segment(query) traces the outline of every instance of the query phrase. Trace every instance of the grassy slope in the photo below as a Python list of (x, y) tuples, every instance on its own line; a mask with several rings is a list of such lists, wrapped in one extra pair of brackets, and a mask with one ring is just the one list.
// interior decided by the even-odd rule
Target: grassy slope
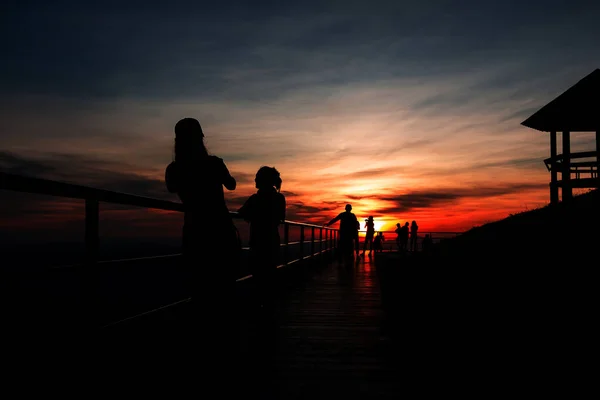
[[(380, 256), (377, 263), (391, 327), (399, 339), (405, 357), (407, 353), (406, 342), (419, 348), (420, 357), (431, 358), (447, 370), (480, 378), (492, 376), (511, 385), (522, 378), (529, 383), (547, 381), (544, 385), (564, 380), (566, 376), (576, 374), (581, 380), (591, 372), (583, 361), (595, 340), (598, 281), (595, 275), (600, 248), (599, 221), (600, 192), (597, 190), (574, 198), (572, 206), (560, 205), (526, 212), (473, 229), (438, 246), (434, 255), (429, 257)], [(462, 369), (466, 363), (472, 366)]]
[(565, 259), (570, 259), (569, 265), (584, 263), (591, 257), (598, 261), (598, 248), (600, 233), (600, 190), (595, 190), (574, 198), (571, 206), (561, 203), (555, 207), (547, 206), (543, 208), (521, 213), (496, 222), (490, 223), (470, 230), (462, 235), (439, 246), (437, 250), (445, 256), (454, 256), (470, 261), (495, 262), (499, 261), (517, 264), (556, 266)]

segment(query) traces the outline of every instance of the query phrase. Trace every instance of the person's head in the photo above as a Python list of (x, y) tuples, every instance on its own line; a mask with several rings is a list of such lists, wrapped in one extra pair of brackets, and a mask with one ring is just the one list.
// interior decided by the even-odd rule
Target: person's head
[(269, 189), (274, 188), (279, 192), (281, 188), (282, 180), (280, 177), (280, 173), (274, 167), (262, 166), (258, 171), (255, 178), (255, 185), (257, 189)]
[(351, 204), (346, 204), (345, 209), (346, 212), (350, 212), (352, 209), (352, 208)]
[(373, 221), (373, 216), (369, 216), (368, 219), (368, 221)]
[(208, 156), (208, 152), (204, 143), (204, 135), (199, 121), (193, 118), (184, 118), (177, 122), (175, 126), (175, 138), (174, 155), (175, 161), (180, 161), (184, 162), (203, 157)]
[(414, 219), (412, 222), (412, 225), (416, 225), (416, 221)]
[(408, 226), (410, 224), (407, 222), (405, 222), (405, 226)]
[(397, 223), (396, 226), (399, 227), (402, 225), (399, 223)]

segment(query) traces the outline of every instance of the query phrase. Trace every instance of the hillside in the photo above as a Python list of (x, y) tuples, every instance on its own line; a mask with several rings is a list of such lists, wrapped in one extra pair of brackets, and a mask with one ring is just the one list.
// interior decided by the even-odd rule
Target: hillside
[(388, 254), (378, 255), (377, 263), (386, 315), (386, 325), (399, 342), (399, 356), (406, 356), (405, 342), (420, 350), (422, 359), (447, 361), (446, 370), (455, 370), (457, 361), (480, 366), (485, 376), (497, 376), (526, 377), (528, 381), (541, 377), (545, 379), (563, 379), (571, 374), (581, 377), (590, 374), (584, 360), (597, 339), (594, 320), (597, 313), (597, 266), (600, 246), (598, 224), (600, 220), (600, 191), (596, 190), (574, 198), (572, 205), (560, 204), (523, 213), (473, 229), (459, 236), (436, 245), (433, 255), (418, 254), (410, 257)]
[(600, 231), (600, 190), (594, 190), (575, 197), (571, 205), (560, 203), (556, 207), (549, 206), (511, 216), (505, 219), (474, 228), (455, 238), (446, 241), (437, 246), (436, 253), (445, 258), (451, 257), (470, 262), (511, 262), (511, 264), (520, 264), (537, 265), (541, 263), (554, 266), (562, 260), (570, 260), (569, 265), (595, 261), (597, 265)]

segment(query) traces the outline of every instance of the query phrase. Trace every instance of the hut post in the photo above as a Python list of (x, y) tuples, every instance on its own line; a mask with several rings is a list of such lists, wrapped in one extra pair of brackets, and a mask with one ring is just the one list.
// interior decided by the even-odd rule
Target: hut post
[(557, 153), (557, 134), (555, 130), (550, 133), (550, 146), (551, 168), (551, 172), (550, 195), (550, 203), (553, 205), (558, 204), (559, 200), (558, 188), (557, 181), (558, 181), (557, 177), (558, 173), (557, 169), (558, 165), (556, 161)]
[(563, 153), (562, 170), (562, 198), (563, 202), (569, 202), (573, 196), (570, 172), (570, 157), (570, 131), (563, 131), (562, 136)]
[(597, 180), (600, 180), (600, 130), (596, 130), (595, 137), (596, 135), (596, 176)]

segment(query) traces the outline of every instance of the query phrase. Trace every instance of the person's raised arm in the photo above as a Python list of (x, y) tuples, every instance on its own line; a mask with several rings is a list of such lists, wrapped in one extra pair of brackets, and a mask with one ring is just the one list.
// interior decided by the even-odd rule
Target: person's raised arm
[(236, 188), (236, 181), (234, 177), (232, 177), (228, 169), (223, 160), (221, 160), (222, 168), (222, 184), (229, 190), (235, 190)]
[(329, 226), (333, 224), (339, 220), (340, 220), (340, 219), (342, 215), (342, 213), (339, 213), (341, 214), (337, 214), (339, 215), (335, 217), (327, 223), (326, 222), (325, 226)]

